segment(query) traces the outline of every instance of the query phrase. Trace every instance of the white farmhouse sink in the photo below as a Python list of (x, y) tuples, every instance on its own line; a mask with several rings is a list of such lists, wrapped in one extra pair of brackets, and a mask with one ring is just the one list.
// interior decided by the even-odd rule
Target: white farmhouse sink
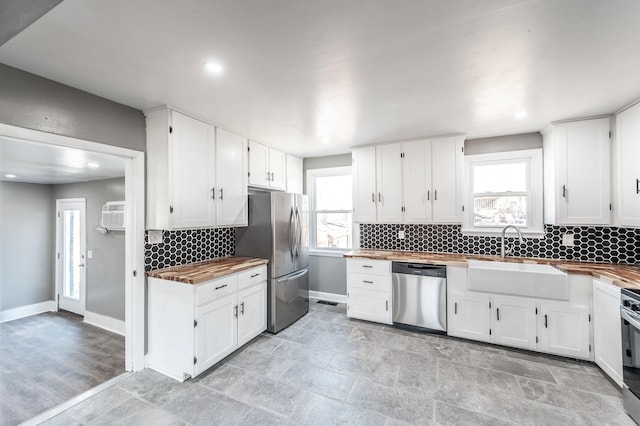
[(567, 274), (547, 265), (468, 260), (468, 279), (467, 288), (471, 290), (510, 295), (562, 300), (569, 300), (569, 287)]

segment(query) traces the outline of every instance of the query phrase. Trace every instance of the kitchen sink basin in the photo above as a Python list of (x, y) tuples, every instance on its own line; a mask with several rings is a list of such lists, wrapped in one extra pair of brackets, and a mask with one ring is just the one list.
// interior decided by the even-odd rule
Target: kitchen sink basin
[(470, 290), (501, 294), (561, 300), (569, 300), (569, 286), (567, 274), (549, 265), (468, 260), (468, 279), (467, 288)]

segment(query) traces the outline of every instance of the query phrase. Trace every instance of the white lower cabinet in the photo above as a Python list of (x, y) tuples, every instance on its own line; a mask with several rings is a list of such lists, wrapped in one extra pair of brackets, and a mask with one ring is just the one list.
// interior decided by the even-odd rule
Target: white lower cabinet
[(347, 259), (347, 317), (354, 318), (388, 324), (392, 324), (392, 289), (391, 262), (385, 261), (354, 259)]
[(453, 336), (475, 340), (479, 341), (490, 342), (491, 338), (490, 332), (491, 328), (490, 321), (490, 298), (488, 295), (468, 292), (448, 292), (449, 303), (448, 334)]
[(148, 352), (147, 363), (148, 367), (180, 381), (196, 376), (209, 368), (258, 335), (266, 329), (266, 266), (261, 266), (200, 284), (194, 285), (153, 278), (148, 279)]
[(540, 340), (540, 350), (549, 353), (576, 358), (587, 359), (591, 359), (591, 339), (590, 312), (588, 308), (564, 304), (540, 303), (541, 315)]
[(494, 297), (492, 304), (494, 318), (493, 323), (493, 341), (498, 344), (532, 350), (535, 350), (537, 345), (536, 338), (536, 299), (508, 297)]
[(622, 347), (620, 327), (620, 288), (601, 280), (593, 279), (593, 319), (594, 341), (594, 356), (596, 364), (614, 381), (621, 387), (623, 383), (623, 368), (622, 357), (620, 353)]

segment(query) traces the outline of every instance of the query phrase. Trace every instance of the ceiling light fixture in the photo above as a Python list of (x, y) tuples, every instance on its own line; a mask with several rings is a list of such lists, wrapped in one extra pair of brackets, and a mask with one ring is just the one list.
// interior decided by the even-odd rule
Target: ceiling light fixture
[(15, 179), (17, 176), (14, 174), (5, 174), (5, 177), (9, 179)]
[(525, 118), (528, 114), (526, 110), (520, 110), (514, 114), (514, 117), (517, 119), (521, 119)]
[(91, 162), (87, 163), (87, 165), (89, 168), (94, 168), (94, 169), (99, 167), (99, 164), (95, 162)]
[(224, 70), (221, 64), (217, 62), (206, 62), (204, 65), (205, 70), (213, 74), (221, 74)]

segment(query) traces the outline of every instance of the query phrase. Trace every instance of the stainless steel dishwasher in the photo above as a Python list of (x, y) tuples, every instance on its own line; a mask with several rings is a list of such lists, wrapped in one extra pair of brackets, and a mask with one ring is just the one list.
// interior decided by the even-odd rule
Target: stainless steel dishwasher
[(443, 333), (447, 331), (446, 320), (446, 267), (444, 266), (414, 263), (392, 262), (393, 300), (393, 323), (397, 326), (409, 326)]

